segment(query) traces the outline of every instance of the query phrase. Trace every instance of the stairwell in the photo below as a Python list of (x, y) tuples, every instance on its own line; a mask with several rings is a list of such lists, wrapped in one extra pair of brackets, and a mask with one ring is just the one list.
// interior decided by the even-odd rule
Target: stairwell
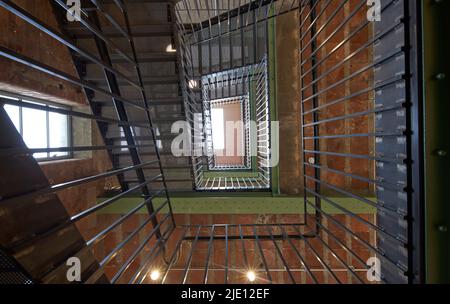
[[(174, 26), (170, 1), (128, 1), (127, 7), (130, 23), (130, 29), (134, 41), (137, 58), (153, 122), (165, 175), (167, 186), (170, 192), (191, 192), (193, 187), (190, 161), (189, 157), (174, 157), (171, 152), (171, 143), (176, 134), (171, 134), (171, 127), (174, 122), (181, 120), (185, 120), (179, 72), (177, 65), (178, 58), (176, 50)], [(128, 56), (132, 57), (129, 40), (111, 24), (110, 20), (115, 20), (122, 28), (126, 28), (120, 11), (113, 1), (107, 1), (100, 6), (101, 10), (93, 6), (91, 13), (91, 18), (97, 19), (101, 30), (108, 39)], [(94, 35), (76, 22), (65, 22), (64, 27), (65, 31), (76, 40), (77, 44), (93, 52), (97, 52)], [(77, 60), (83, 79), (94, 83), (103, 89), (108, 90), (108, 83), (103, 71), (95, 64), (89, 61)], [(153, 148), (150, 134), (143, 133), (137, 127), (132, 130), (138, 148), (138, 152), (141, 162), (145, 162), (155, 159), (156, 155)], [(89, 95), (91, 106), (99, 116), (116, 117), (116, 109), (110, 99), (95, 93)], [(110, 49), (107, 54), (113, 66), (135, 82), (139, 82), (132, 64), (121, 55)], [(105, 143), (109, 145), (128, 145), (122, 127), (109, 125), (103, 132)], [(131, 83), (120, 79), (117, 83), (120, 96), (142, 104), (140, 93)], [(111, 156), (115, 166), (120, 167), (129, 165), (133, 162), (127, 148), (113, 150)], [(146, 124), (146, 114), (135, 107), (124, 104), (129, 121)], [(127, 189), (136, 186), (139, 182), (133, 172), (123, 175), (122, 186)], [(144, 174), (151, 177), (156, 175), (159, 170), (158, 166), (144, 168)], [(162, 181), (156, 181), (151, 184), (154, 189), (162, 188)]]

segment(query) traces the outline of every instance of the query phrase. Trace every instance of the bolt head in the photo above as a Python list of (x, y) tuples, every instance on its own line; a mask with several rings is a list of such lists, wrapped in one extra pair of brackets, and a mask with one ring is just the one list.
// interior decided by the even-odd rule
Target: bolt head
[(438, 150), (437, 153), (438, 156), (443, 157), (447, 156), (447, 151), (443, 150)]
[(448, 231), (448, 227), (445, 225), (442, 225), (438, 226), (438, 231), (441, 232), (446, 232)]
[(442, 80), (446, 78), (446, 74), (442, 73), (440, 73), (436, 75), (436, 79), (438, 80)]

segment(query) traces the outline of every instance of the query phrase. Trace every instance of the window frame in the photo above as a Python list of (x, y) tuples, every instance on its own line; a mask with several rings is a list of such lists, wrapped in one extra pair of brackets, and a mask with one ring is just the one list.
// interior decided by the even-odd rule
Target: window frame
[[(23, 135), (24, 130), (23, 127), (23, 108), (33, 109), (25, 106), (15, 105), (10, 105), (7, 103), (2, 103), (2, 100), (6, 100), (10, 99), (25, 102), (39, 104), (40, 106), (44, 106), (48, 109), (52, 107), (67, 110), (71, 110), (73, 109), (69, 106), (58, 104), (45, 100), (36, 99), (29, 97), (17, 95), (5, 94), (0, 91), (0, 106), (8, 106), (17, 107), (19, 111), (19, 128), (15, 130), (17, 130), (25, 144), (26, 145)], [(40, 157), (38, 158), (33, 156), (36, 161), (40, 163), (41, 162), (56, 161), (60, 160), (73, 159), (74, 155), (73, 151), (62, 151), (58, 153), (67, 153), (67, 155), (61, 156), (49, 157), (52, 152), (46, 151), (48, 152), (36, 152), (40, 154), (45, 153), (48, 155), (45, 157)], [(72, 117), (69, 115), (61, 114), (59, 115), (64, 115), (67, 119), (67, 147), (72, 147), (73, 142), (72, 121)], [(35, 110), (45, 112), (46, 118), (46, 147), (41, 147), (46, 149), (50, 149), (50, 115), (51, 111), (47, 110)]]

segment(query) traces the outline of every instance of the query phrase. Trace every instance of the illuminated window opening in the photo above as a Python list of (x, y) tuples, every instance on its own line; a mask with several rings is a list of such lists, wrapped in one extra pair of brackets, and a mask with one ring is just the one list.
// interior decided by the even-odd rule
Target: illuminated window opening
[[(28, 148), (33, 149), (65, 148), (70, 146), (71, 134), (71, 120), (69, 116), (53, 112), (8, 104), (4, 104), (4, 108), (17, 130), (20, 134)], [(49, 151), (45, 152), (34, 153), (33, 156), (37, 161), (45, 161), (72, 158), (72, 153), (64, 151)], [(42, 106), (49, 108), (64, 108), (27, 100), (22, 100), (25, 102)], [(5, 96), (0, 96), (0, 98), (6, 99), (21, 100), (16, 98), (12, 98)]]
[(224, 120), (224, 112), (222, 108), (215, 108), (211, 110), (211, 115), (212, 131), (213, 145), (214, 149), (219, 150), (221, 150), (225, 148), (225, 138), (224, 133), (225, 135)]

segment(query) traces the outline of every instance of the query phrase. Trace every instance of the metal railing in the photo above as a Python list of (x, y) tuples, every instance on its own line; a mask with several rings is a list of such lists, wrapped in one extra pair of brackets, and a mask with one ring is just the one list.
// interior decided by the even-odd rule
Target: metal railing
[[(182, 81), (185, 106), (187, 121), (194, 126), (202, 122), (194, 120), (195, 113), (199, 113), (203, 110), (201, 121), (205, 124), (203, 132), (206, 138), (192, 138), (192, 151), (205, 148), (207, 157), (196, 155), (192, 157), (194, 179), (198, 190), (270, 189), (270, 170), (261, 166), (268, 166), (269, 151), (263, 151), (265, 144), (269, 150), (269, 143), (261, 143), (265, 140), (269, 141), (268, 137), (264, 137), (264, 133), (270, 129), (269, 123), (262, 122), (264, 115), (268, 115), (268, 107), (262, 104), (268, 89), (259, 84), (255, 97), (259, 105), (259, 110), (254, 120), (258, 120), (256, 133), (261, 144), (254, 143), (259, 148), (256, 157), (258, 177), (246, 180), (241, 178), (204, 178), (201, 172), (207, 168), (214, 168), (223, 171), (227, 170), (240, 169), (233, 166), (225, 166), (219, 169), (215, 166), (210, 128), (208, 105), (202, 101), (228, 97), (237, 96), (244, 95), (250, 90), (246, 87), (250, 82), (248, 73), (256, 66), (266, 62), (268, 33), (267, 29), (268, 21), (275, 17), (292, 11), (298, 8), (298, 0), (280, 1), (230, 1), (220, 1), (214, 0), (196, 1), (185, 0), (175, 3), (174, 10), (178, 31), (180, 56), (184, 77)], [(250, 141), (246, 141), (245, 146), (246, 151), (251, 151)], [(245, 123), (249, 122), (250, 113), (244, 113)], [(251, 157), (246, 160), (246, 166), (250, 165)], [(200, 133), (193, 127), (192, 134)], [(246, 132), (252, 129), (246, 126)]]
[[(13, 203), (21, 204), (62, 192), (70, 188), (81, 186), (107, 178), (116, 178), (122, 186), (121, 192), (100, 202), (88, 201), (86, 209), (78, 209), (44, 231), (32, 231), (33, 227), (29, 227), (28, 235), (7, 244), (2, 244), (6, 252), (21, 261), (20, 253), (36, 243), (56, 239), (67, 227), (71, 227), (107, 208), (120, 204), (121, 200), (130, 194), (139, 191), (142, 196), (141, 202), (125, 210), (120, 217), (92, 235), (85, 237), (85, 245), (81, 249), (88, 248), (94, 252), (97, 245), (120, 227), (129, 222), (132, 217), (144, 210), (147, 215), (129, 234), (120, 239), (112, 250), (102, 257), (97, 257), (97, 270), (82, 279), (88, 281), (96, 272), (103, 271), (128, 246), (139, 239), (140, 235), (145, 232), (145, 238), (137, 245), (115, 274), (109, 278), (112, 283), (119, 281), (126, 271), (134, 271), (130, 267), (137, 257), (147, 252), (149, 248), (155, 250), (164, 250), (164, 243), (176, 226), (159, 153), (155, 131), (139, 65), (136, 50), (132, 37), (127, 7), (120, 1), (115, 2), (122, 13), (122, 26), (99, 1), (91, 1), (95, 10), (83, 8), (79, 24), (91, 34), (96, 46), (95, 50), (90, 50), (79, 45), (60, 31), (51, 27), (11, 1), (0, 1), (0, 9), (5, 10), (23, 20), (33, 27), (69, 48), (75, 59), (80, 57), (93, 63), (103, 71), (108, 85), (106, 89), (95, 83), (54, 68), (48, 64), (26, 56), (4, 46), (0, 46), (0, 56), (52, 77), (82, 88), (89, 102), (94, 93), (110, 99), (116, 109), (117, 117), (102, 116), (98, 111), (72, 110), (43, 106), (32, 102), (41, 102), (35, 98), (18, 99), (2, 98), (0, 103), (29, 109), (40, 110), (66, 115), (81, 120), (85, 120), (96, 123), (99, 127), (118, 126), (124, 137), (124, 144), (93, 144), (46, 148), (20, 146), (1, 149), (1, 155), (5, 158), (15, 155), (30, 157), (37, 152), (109, 151), (128, 151), (132, 161), (131, 165), (119, 166), (110, 158), (110, 168), (92, 175), (45, 186), (26, 193), (18, 193), (13, 196), (2, 196), (0, 202), (1, 206), (9, 206)], [(124, 50), (104, 34), (98, 15), (102, 15), (129, 43), (129, 50)], [(37, 282), (43, 282), (63, 265), (68, 257), (55, 257), (49, 265), (44, 265), (45, 271), (33, 274), (32, 279)], [(126, 75), (113, 66), (110, 57), (111, 51), (119, 55), (128, 64), (135, 69), (135, 75)], [(118, 79), (123, 80), (140, 94), (142, 100), (136, 101), (122, 94), (119, 85)], [(53, 0), (54, 10), (63, 26), (64, 17), (69, 8), (64, 1)], [(130, 188), (121, 183), (125, 176), (135, 176), (137, 185)], [(142, 114), (145, 119), (141, 122), (135, 122), (128, 117), (131, 109)], [(142, 162), (141, 154), (149, 149), (154, 152), (155, 158), (149, 161)], [(158, 174), (150, 177), (143, 170), (155, 166), (160, 170)], [(154, 182), (162, 183), (162, 188), (154, 188)], [(162, 198), (162, 203), (154, 204), (155, 198)], [(134, 277), (140, 275), (136, 270)], [(73, 252), (75, 256), (81, 253)]]
[[(112, 98), (119, 116), (114, 118), (75, 110), (50, 108), (21, 100), (2, 99), (0, 103), (49, 111), (104, 124), (122, 126), (127, 145), (99, 145), (60, 147), (56, 151), (85, 151), (127, 149), (135, 156), (130, 166), (115, 167), (100, 173), (56, 184), (37, 187), (11, 196), (1, 195), (0, 208), (11, 208), (0, 214), (0, 220), (16, 207), (37, 201), (41, 204), (47, 199), (58, 200), (55, 193), (103, 179), (134, 171), (140, 181), (137, 185), (100, 202), (91, 202), (88, 207), (54, 221), (45, 229), (15, 236), (9, 244), (1, 244), (2, 250), (20, 262), (32, 252), (28, 249), (35, 245), (54, 245), (61, 231), (116, 203), (139, 188), (144, 196), (141, 200), (84, 241), (81, 250), (95, 251), (95, 246), (142, 209), (146, 209), (144, 218), (97, 260), (95, 268), (84, 281), (105, 269), (131, 243), (138, 241), (108, 277), (110, 283), (123, 283), (258, 283), (371, 283), (367, 274), (372, 274), (378, 283), (410, 283), (422, 281), (423, 272), (420, 261), (420, 194), (415, 181), (421, 174), (414, 165), (421, 147), (412, 145), (417, 141), (417, 83), (419, 79), (416, 53), (418, 45), (414, 30), (417, 20), (415, 1), (400, 0), (382, 1), (381, 22), (374, 23), (366, 19), (365, 2), (313, 0), (303, 1), (299, 9), (301, 109), (303, 153), (304, 221), (285, 223), (263, 219), (260, 224), (221, 224), (176, 226), (166, 186), (155, 190), (150, 187), (151, 182), (165, 178), (132, 40), (130, 46), (134, 55), (129, 57), (105, 36), (100, 28), (84, 18), (93, 12), (84, 12), (82, 23), (95, 37), (101, 58), (83, 50), (64, 35), (44, 24), (10, 1), (0, 0), (1, 6), (64, 44), (81, 56), (96, 63), (103, 70), (110, 84), (123, 77), (108, 61), (103, 42), (137, 69), (138, 82), (131, 80), (142, 94), (142, 105), (111, 90), (107, 91), (91, 82), (73, 76), (1, 46), (0, 55), (86, 89)], [(267, 64), (264, 58), (250, 78), (254, 83), (255, 118), (259, 119), (258, 138), (263, 144), (257, 146), (259, 170), (256, 178), (205, 177), (204, 169), (209, 164), (202, 156), (192, 156), (197, 183), (211, 190), (255, 189), (260, 191), (267, 187), (270, 171), (265, 163), (270, 157), (267, 78)], [(202, 89), (188, 86), (191, 80), (201, 80), (201, 74), (195, 74), (189, 39), (201, 39), (193, 34), (200, 30), (212, 31), (212, 25), (223, 26), (223, 16), (248, 16), (240, 13), (246, 10), (256, 15), (258, 11), (269, 18), (278, 15), (265, 8), (265, 3), (284, 8), (289, 1), (254, 1), (225, 10), (219, 19), (209, 13), (204, 22), (177, 22), (180, 34), (184, 97), (187, 120), (195, 123), (195, 113), (202, 113)], [(32, 158), (32, 153), (51, 150), (27, 148), (22, 144), (2, 146), (0, 158), (4, 160), (16, 155)], [(147, 130), (156, 158), (148, 162), (138, 162), (143, 144), (135, 136), (138, 130)], [(46, 262), (43, 272), (29, 276), (33, 281), (42, 282), (66, 262), (68, 255), (63, 255)], [(132, 122), (122, 111), (120, 104), (135, 108), (144, 113), (145, 123)], [(154, 164), (161, 173), (149, 178), (139, 171)], [(103, 7), (96, 7), (116, 28), (121, 26)], [(189, 6), (190, 1), (181, 1), (187, 16), (201, 12)], [(1, 140), (16, 142), (18, 134), (11, 132)], [(125, 36), (130, 36), (129, 24), (126, 20), (126, 26), (119, 31)], [(368, 262), (367, 257), (380, 260), (380, 269)], [(121, 1), (115, 1), (127, 19), (127, 12)], [(156, 206), (152, 204), (158, 196), (162, 198)], [(160, 276), (152, 275), (154, 270), (160, 270)], [(3, 125), (5, 111), (0, 110)], [(54, 1), (64, 9), (61, 0)], [(210, 35), (204, 43), (216, 37)], [(207, 242), (207, 246), (199, 246), (200, 242)], [(201, 271), (200, 277), (191, 274)]]
[[(204, 128), (205, 130), (205, 139), (207, 147), (208, 165), (208, 170), (224, 170), (251, 169), (250, 132), (250, 103), (248, 94), (239, 96), (210, 100), (206, 95), (209, 90), (213, 90), (210, 85), (203, 83), (204, 95), (204, 115), (206, 120)], [(218, 163), (215, 155), (212, 136), (213, 130), (210, 113), (213, 108), (237, 103), (239, 104), (240, 110), (240, 122), (243, 124), (238, 125), (238, 132), (241, 131), (242, 137), (240, 143), (236, 143), (241, 146), (240, 149), (242, 155), (237, 155), (243, 158), (241, 164), (236, 164)], [(229, 86), (233, 86), (232, 82)]]
[[(267, 63), (266, 56), (259, 64), (212, 74), (202, 77), (203, 100), (205, 123), (204, 129), (205, 133), (205, 141), (207, 152), (207, 163), (198, 165), (195, 171), (197, 190), (257, 190), (270, 189), (271, 174), (270, 167), (271, 154), (270, 149), (270, 119), (268, 90)], [(243, 100), (241, 115), (244, 139), (242, 150), (245, 151), (244, 165), (240, 166), (226, 165), (218, 166), (212, 140), (211, 105), (217, 102), (225, 102), (234, 101), (238, 99)], [(229, 170), (251, 170), (257, 174), (251, 177), (233, 176), (221, 177), (220, 173)], [(217, 177), (208, 177), (203, 173), (207, 170), (219, 172)], [(255, 164), (252, 159), (256, 159)]]
[[(373, 258), (380, 261), (380, 275), (383, 282), (407, 283), (420, 280), (420, 273), (414, 261), (419, 253), (419, 235), (414, 236), (414, 229), (419, 228), (421, 218), (418, 214), (419, 201), (413, 197), (420, 194), (413, 189), (414, 178), (419, 178), (420, 172), (415, 172), (411, 164), (418, 161), (414, 156), (413, 137), (418, 136), (417, 125), (413, 125), (411, 113), (419, 102), (413, 99), (413, 83), (418, 76), (413, 67), (417, 67), (417, 59), (412, 56), (417, 46), (412, 29), (417, 19), (414, 1), (383, 1), (376, 22), (369, 20), (366, 1), (314, 1), (305, 1), (300, 10), (300, 60), (303, 150), (304, 198), (306, 208), (310, 208), (315, 214), (315, 218), (307, 223), (314, 227), (317, 235), (323, 234), (323, 223), (331, 221), (336, 232), (329, 235), (339, 238), (337, 232), (341, 232), (368, 250)], [(368, 233), (376, 235), (376, 243), (369, 244), (345, 222), (335, 218), (326, 211), (327, 207), (336, 208), (365, 227)], [(350, 198), (360, 204), (376, 210), (376, 218), (368, 219), (352, 211), (344, 202), (345, 198)]]

